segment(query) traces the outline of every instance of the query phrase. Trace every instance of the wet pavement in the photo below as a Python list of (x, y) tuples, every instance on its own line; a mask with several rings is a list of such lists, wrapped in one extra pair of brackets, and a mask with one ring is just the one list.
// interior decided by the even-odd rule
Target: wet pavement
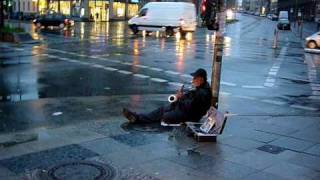
[[(319, 121), (320, 109), (319, 90), (320, 84), (318, 55), (304, 52), (301, 39), (292, 31), (281, 31), (277, 49), (272, 49), (273, 33), (276, 23), (265, 18), (238, 14), (239, 22), (228, 25), (226, 33), (219, 104), (219, 110), (231, 112), (224, 133), (218, 139), (217, 143), (200, 143), (188, 136), (182, 128), (164, 129), (158, 126), (130, 127), (121, 115), (122, 106), (138, 111), (148, 111), (167, 103), (167, 97), (183, 84), (190, 85), (191, 77), (189, 73), (200, 67), (211, 73), (213, 44), (213, 34), (203, 28), (198, 28), (196, 33), (190, 34), (184, 39), (153, 34), (148, 36), (132, 35), (124, 22), (100, 23), (77, 23), (74, 29), (65, 31), (49, 30), (36, 30), (27, 22), (19, 25), (27, 27), (39, 43), (14, 45), (2, 43), (0, 47), (0, 121), (0, 138), (4, 139), (15, 133), (37, 134), (37, 138), (30, 142), (18, 143), (12, 146), (0, 147), (0, 179), (18, 179), (23, 176), (32, 179), (78, 177), (86, 180), (100, 175), (105, 179), (216, 179), (318, 179), (320, 175), (319, 163), (320, 158)], [(80, 174), (78, 169), (85, 169), (87, 173)], [(11, 23), (18, 26), (16, 22)]]

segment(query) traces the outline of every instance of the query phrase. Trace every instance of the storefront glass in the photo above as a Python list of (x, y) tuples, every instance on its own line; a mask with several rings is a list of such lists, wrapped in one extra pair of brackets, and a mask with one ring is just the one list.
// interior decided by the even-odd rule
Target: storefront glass
[(114, 2), (113, 5), (113, 13), (114, 17), (120, 18), (125, 16), (125, 3), (118, 2)]
[(108, 10), (108, 6), (109, 8), (108, 2), (104, 1), (99, 1), (95, 0), (97, 1), (89, 1), (89, 7), (90, 19), (96, 21), (108, 21), (109, 17)]
[[(70, 7), (71, 9), (70, 1), (60, 1), (60, 11), (61, 13), (66, 15), (70, 15)], [(51, 3), (50, 2), (49, 9), (55, 10), (54, 11), (58, 12), (58, 3), (59, 2), (55, 1)]]
[(129, 4), (128, 7), (128, 16), (131, 17), (132, 17), (138, 14), (139, 8), (138, 4)]

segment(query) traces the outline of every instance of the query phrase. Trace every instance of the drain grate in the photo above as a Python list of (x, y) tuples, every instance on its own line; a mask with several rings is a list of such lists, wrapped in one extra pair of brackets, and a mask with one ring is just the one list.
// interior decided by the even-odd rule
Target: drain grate
[(53, 167), (49, 169), (47, 173), (48, 177), (53, 179), (56, 180), (61, 180), (65, 179), (72, 180), (87, 179), (102, 180), (106, 180), (113, 179), (115, 175), (115, 171), (114, 168), (108, 165), (90, 161), (72, 161), (74, 162), (69, 162), (60, 164)]
[(259, 150), (273, 154), (278, 154), (288, 149), (281, 147), (273, 145), (265, 145), (257, 148)]
[(2, 160), (0, 161), (0, 165), (1, 165), (18, 174), (23, 172), (27, 170), (40, 169), (46, 169), (51, 166), (58, 163), (68, 161), (82, 160), (88, 158), (96, 156), (98, 156), (98, 154), (92, 151), (82, 147), (78, 145), (72, 144), (74, 145), (69, 145), (61, 147), (33, 153), (23, 155), (7, 159)]

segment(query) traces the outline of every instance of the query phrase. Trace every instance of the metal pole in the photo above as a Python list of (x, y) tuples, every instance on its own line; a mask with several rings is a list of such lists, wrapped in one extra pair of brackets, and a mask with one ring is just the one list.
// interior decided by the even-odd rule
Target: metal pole
[(273, 47), (274, 49), (277, 48), (278, 34), (278, 32), (276, 28), (274, 31), (274, 36), (272, 49)]
[(219, 31), (215, 32), (215, 39), (214, 50), (213, 59), (212, 74), (211, 79), (212, 97), (211, 104), (216, 108), (218, 108), (219, 94), (220, 86), (221, 72), (222, 60), (223, 50), (224, 36), (225, 16), (225, 0), (220, 0), (219, 7), (220, 5), (220, 12), (218, 13), (219, 27)]

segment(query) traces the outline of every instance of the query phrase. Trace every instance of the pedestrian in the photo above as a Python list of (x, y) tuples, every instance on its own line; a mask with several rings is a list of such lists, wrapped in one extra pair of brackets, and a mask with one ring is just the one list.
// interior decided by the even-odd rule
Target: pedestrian
[(96, 13), (96, 21), (98, 21), (99, 17), (99, 13)]
[(212, 94), (210, 86), (207, 80), (207, 74), (205, 70), (201, 68), (190, 74), (193, 76), (192, 83), (194, 89), (184, 92), (181, 90), (176, 93), (177, 101), (173, 102), (168, 105), (158, 108), (151, 112), (146, 114), (133, 112), (127, 109), (128, 108), (123, 108), (123, 115), (127, 118), (130, 123), (143, 123), (162, 122), (168, 124), (177, 124), (188, 121), (198, 122), (211, 106), (211, 102)]

